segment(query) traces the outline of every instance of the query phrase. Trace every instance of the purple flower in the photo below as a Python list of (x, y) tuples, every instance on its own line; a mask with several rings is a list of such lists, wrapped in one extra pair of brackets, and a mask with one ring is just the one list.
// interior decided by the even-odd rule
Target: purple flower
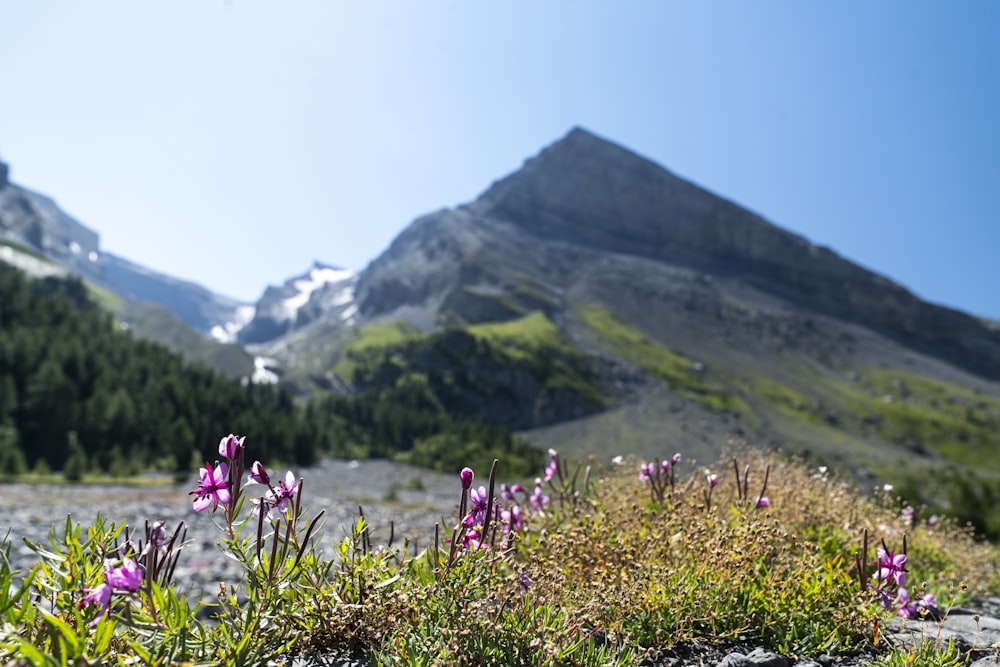
[(523, 520), (521, 511), (519, 505), (513, 505), (510, 510), (504, 510), (500, 513), (501, 521), (504, 526), (505, 532), (520, 531), (523, 529)]
[(896, 602), (898, 615), (903, 618), (909, 618), (915, 616), (919, 610), (917, 604), (910, 599), (908, 592), (905, 588), (900, 587), (898, 590)]
[(556, 473), (558, 469), (558, 457), (557, 452), (553, 449), (549, 449), (548, 451), (550, 459), (544, 470), (544, 481), (549, 481)]
[(756, 497), (754, 502), (755, 508), (764, 508), (770, 506), (770, 502), (769, 497), (761, 496)]
[(151, 525), (147, 547), (154, 550), (161, 548), (166, 538), (165, 521), (159, 520)]
[(527, 592), (533, 584), (533, 582), (530, 577), (526, 573), (522, 571), (515, 575), (520, 591), (523, 593)]
[(525, 490), (523, 486), (519, 484), (516, 483), (511, 486), (511, 490), (512, 494), (515, 493), (525, 493)]
[(534, 510), (537, 512), (542, 512), (550, 500), (549, 496), (543, 494), (543, 490), (541, 484), (541, 480), (536, 480), (536, 484), (534, 492), (529, 498), (529, 502)]
[(641, 464), (638, 476), (639, 481), (650, 481), (655, 474), (656, 470), (655, 465), (652, 463)]
[(922, 610), (936, 611), (936, 596), (933, 594), (926, 594), (918, 600), (913, 600), (909, 595), (907, 589), (900, 587), (898, 589), (896, 601), (898, 615), (903, 618), (911, 618), (919, 615)]
[(894, 601), (884, 589), (876, 587), (869, 583), (869, 587), (876, 591), (879, 599), (879, 602), (883, 609), (887, 611), (892, 609)]
[(713, 488), (718, 485), (719, 481), (718, 475), (709, 473), (707, 476), (707, 482), (709, 489)]
[(121, 557), (126, 557), (139, 552), (136, 542), (133, 540), (127, 540), (121, 544), (118, 548), (118, 552)]
[(463, 534), (463, 544), (466, 549), (474, 551), (479, 549), (482, 545), (481, 539), (482, 537), (478, 531), (474, 529), (470, 529)]
[(135, 592), (140, 586), (143, 579), (143, 573), (135, 561), (130, 558), (123, 558), (121, 566), (108, 570), (105, 574), (106, 582), (116, 589), (128, 592)]
[(140, 554), (142, 556), (146, 556), (161, 549), (166, 541), (167, 535), (164, 521), (158, 519), (149, 529), (148, 539)]
[(254, 461), (250, 469), (248, 476), (247, 484), (260, 484), (270, 486), (270, 478), (263, 464), (259, 461)]
[(502, 483), (500, 489), (500, 497), (505, 501), (509, 502), (513, 501), (514, 497), (512, 492), (510, 488), (507, 484)]
[(79, 601), (79, 608), (83, 608), (88, 605), (96, 605), (100, 607), (98, 615), (91, 621), (90, 625), (95, 625), (109, 610), (112, 591), (111, 585), (106, 582), (94, 588), (83, 589), (87, 594)]
[(671, 461), (674, 466), (678, 465), (681, 461), (681, 455), (679, 452), (674, 454), (671, 460)]
[(196, 512), (201, 512), (211, 506), (214, 512), (220, 503), (224, 505), (230, 501), (229, 485), (227, 481), (228, 475), (228, 467), (226, 463), (220, 463), (215, 469), (207, 461), (205, 467), (199, 470), (201, 480), (198, 488), (188, 493), (195, 496), (193, 507)]
[(488, 498), (487, 492), (484, 486), (481, 486), (477, 489), (471, 489), (469, 496), (471, 507), (463, 522), (467, 526), (481, 525), (485, 522), (487, 510)]
[(232, 461), (238, 459), (242, 452), (245, 436), (240, 437), (230, 434), (220, 440), (219, 449), (219, 455)]
[(295, 498), (302, 480), (296, 481), (294, 474), (288, 470), (284, 480), (279, 480), (277, 489), (269, 490), (265, 497), (263, 503), (267, 506), (270, 517), (272, 511), (282, 514), (286, 513), (290, 503)]
[(896, 554), (892, 551), (887, 551), (881, 548), (877, 548), (878, 562), (878, 570), (873, 574), (873, 578), (884, 582), (892, 579), (897, 586), (903, 586), (905, 582), (905, 573), (909, 571), (905, 567), (905, 563), (907, 558), (906, 554)]
[(252, 502), (254, 506), (252, 510), (252, 516), (257, 517), (262, 511), (271, 518), (271, 512), (272, 506), (268, 499), (272, 494), (269, 492), (263, 496), (252, 499)]
[(459, 474), (461, 482), (462, 488), (466, 490), (470, 488), (475, 476), (473, 470), (468, 467), (464, 467)]
[(105, 561), (104, 577), (105, 581), (96, 587), (82, 590), (87, 593), (79, 602), (79, 609), (89, 605), (96, 605), (101, 608), (98, 614), (90, 623), (94, 625), (105, 616), (109, 609), (112, 595), (115, 589), (130, 593), (139, 589), (143, 579), (143, 574), (137, 563), (131, 558), (122, 558), (122, 565), (117, 567), (112, 566), (113, 560)]
[(936, 526), (939, 520), (937, 516), (935, 515), (930, 516), (927, 521), (928, 527), (932, 528)]

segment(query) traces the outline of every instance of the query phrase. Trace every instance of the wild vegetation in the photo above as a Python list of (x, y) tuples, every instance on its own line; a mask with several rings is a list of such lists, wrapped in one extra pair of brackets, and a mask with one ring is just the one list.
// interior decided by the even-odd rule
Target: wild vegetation
[[(362, 652), (375, 665), (634, 665), (644, 654), (680, 650), (695, 640), (730, 646), (761, 645), (791, 655), (878, 653), (881, 664), (957, 665), (964, 657), (956, 646), (934, 644), (936, 618), (976, 594), (999, 591), (997, 552), (951, 522), (921, 520), (888, 491), (866, 498), (825, 471), (745, 452), (705, 468), (687, 465), (680, 454), (646, 462), (625, 460), (603, 474), (567, 462), (554, 451), (533, 486), (497, 484), (504, 465), (495, 462), (486, 480), (466, 466), (455, 478), (458, 512), (448, 526), (437, 526), (435, 544), (415, 554), (409, 545), (373, 545), (367, 523), (360, 518), (330, 557), (316, 550), (323, 512), (312, 512), (300, 481), (291, 474), (273, 475), (253, 457), (253, 443), (231, 435), (221, 440), (215, 462), (204, 464), (191, 510), (215, 514), (221, 550), (243, 565), (243, 580), (220, 582), (219, 599), (193, 604), (178, 594), (170, 579), (176, 561), (184, 558), (184, 526), (164, 526), (152, 519), (138, 531), (98, 519), (87, 528), (68, 520), (52, 531), (49, 545), (32, 545), (40, 560), (22, 582), (0, 561), (0, 662), (46, 665), (93, 664), (206, 664), (259, 665), (282, 656), (339, 651)], [(877, 640), (894, 616), (925, 629), (930, 644), (911, 648)]]
[(579, 316), (596, 334), (600, 341), (619, 356), (641, 367), (653, 377), (662, 381), (672, 389), (711, 409), (750, 413), (750, 407), (732, 391), (719, 383), (708, 381), (702, 377), (697, 363), (646, 337), (640, 330), (621, 321), (606, 307), (591, 303), (580, 309)]
[(796, 382), (779, 382), (759, 377), (753, 384), (752, 393), (765, 409), (772, 409), (820, 434), (853, 434), (899, 445), (906, 453), (902, 460), (891, 464), (870, 462), (870, 470), (895, 485), (899, 493), (914, 505), (926, 504), (974, 525), (979, 533), (996, 540), (1000, 535), (1000, 467), (992, 454), (1000, 445), (1000, 400), (952, 382), (921, 376), (896, 369), (862, 366), (841, 377), (800, 368)]
[(594, 412), (604, 406), (605, 398), (594, 374), (582, 357), (544, 314), (538, 312), (512, 321), (455, 328), (432, 334), (424, 334), (396, 325), (374, 325), (360, 328), (356, 341), (347, 347), (335, 370), (354, 387), (360, 396), (369, 397), (405, 389), (423, 395), (422, 408), (456, 418), (479, 420), (514, 429), (524, 429)]

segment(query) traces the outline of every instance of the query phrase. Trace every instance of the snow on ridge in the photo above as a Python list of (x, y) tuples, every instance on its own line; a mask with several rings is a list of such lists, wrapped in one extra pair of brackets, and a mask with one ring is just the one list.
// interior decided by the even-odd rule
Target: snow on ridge
[(252, 320), (255, 314), (256, 308), (253, 304), (244, 304), (237, 307), (233, 320), (222, 324), (213, 326), (210, 331), (210, 336), (214, 339), (221, 343), (235, 343), (238, 332)]
[[(307, 304), (313, 292), (328, 284), (336, 283), (351, 279), (355, 274), (350, 270), (318, 266), (314, 266), (306, 276), (291, 281), (291, 287), (297, 291), (294, 295), (287, 298), (282, 301), (284, 319), (289, 320), (295, 319), (299, 309)], [(343, 303), (348, 303), (353, 297), (353, 288), (348, 288), (336, 297), (335, 302), (344, 299)], [(347, 293), (346, 298), (343, 292)]]
[[(349, 324), (352, 323), (354, 318), (358, 311), (357, 304), (353, 303), (351, 305), (344, 309), (340, 316), (340, 320)], [(352, 292), (352, 299), (353, 297), (353, 290)]]

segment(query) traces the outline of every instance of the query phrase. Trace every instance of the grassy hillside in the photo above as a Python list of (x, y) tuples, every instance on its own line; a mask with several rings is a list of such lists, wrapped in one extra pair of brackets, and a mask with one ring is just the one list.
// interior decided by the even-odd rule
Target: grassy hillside
[(650, 339), (640, 330), (621, 321), (607, 308), (599, 304), (591, 303), (581, 308), (577, 314), (593, 330), (602, 346), (615, 355), (640, 367), (651, 376), (663, 382), (674, 391), (685, 395), (712, 410), (725, 410), (749, 413), (749, 408), (739, 397), (723, 384), (706, 379), (703, 365), (674, 352), (664, 345)]
[(378, 393), (413, 384), (426, 388), (429, 402), (453, 417), (478, 419), (512, 428), (519, 428), (595, 412), (604, 405), (605, 398), (595, 376), (583, 356), (541, 312), (503, 323), (451, 328), (439, 333), (423, 334), (404, 323), (368, 326), (358, 329), (355, 340), (347, 346), (334, 370), (361, 393)]

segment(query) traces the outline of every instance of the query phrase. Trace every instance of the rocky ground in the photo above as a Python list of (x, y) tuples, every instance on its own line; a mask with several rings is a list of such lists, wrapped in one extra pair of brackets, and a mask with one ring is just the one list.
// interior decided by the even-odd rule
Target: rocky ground
[[(235, 563), (222, 556), (215, 543), (220, 535), (209, 514), (195, 514), (187, 491), (197, 485), (194, 476), (188, 485), (155, 487), (0, 484), (0, 507), (4, 508), (0, 534), (10, 531), (12, 566), (27, 570), (38, 558), (22, 540), (45, 544), (53, 524), (60, 528), (68, 515), (85, 527), (92, 523), (97, 513), (140, 529), (147, 521), (163, 520), (171, 530), (182, 520), (188, 527), (188, 541), (178, 565), (175, 581), (184, 582), (192, 596), (214, 597), (219, 581), (235, 581), (241, 576)], [(329, 551), (357, 518), (360, 506), (373, 529), (373, 542), (386, 543), (393, 523), (397, 544), (405, 537), (419, 550), (433, 538), (435, 521), (452, 520), (460, 489), (457, 477), (383, 461), (354, 461), (330, 460), (300, 472), (306, 483), (303, 501), (311, 514), (325, 509), (325, 527), (319, 544)], [(905, 646), (924, 641), (946, 642), (953, 638), (975, 667), (1000, 664), (1000, 599), (978, 600), (967, 609), (952, 609), (943, 620), (893, 622), (883, 641)], [(860, 667), (873, 664), (874, 655), (793, 657), (775, 654), (763, 647), (693, 642), (662, 651), (650, 650), (637, 663), (641, 667)], [(318, 656), (295, 656), (280, 664), (292, 667), (366, 667), (369, 663), (361, 657), (332, 653)]]
[[(47, 545), (49, 531), (55, 526), (62, 531), (67, 515), (84, 527), (91, 525), (98, 514), (142, 531), (146, 521), (164, 520), (169, 532), (183, 521), (187, 527), (187, 540), (175, 574), (175, 582), (183, 582), (192, 596), (215, 597), (219, 581), (232, 581), (240, 578), (239, 565), (222, 555), (216, 543), (221, 534), (210, 513), (195, 514), (188, 491), (198, 485), (195, 475), (188, 484), (160, 486), (59, 485), (0, 484), (0, 507), (5, 508), (0, 523), (0, 537), (9, 530), (12, 567), (27, 570), (38, 558), (23, 540)], [(359, 461), (325, 460), (319, 465), (299, 472), (304, 480), (303, 504), (310, 517), (324, 509), (324, 527), (319, 544), (328, 551), (345, 536), (348, 529), (357, 519), (361, 508), (371, 528), (373, 544), (385, 544), (392, 535), (397, 546), (407, 537), (412, 547), (420, 550), (433, 538), (435, 521), (453, 520), (461, 488), (457, 477), (385, 461)]]

